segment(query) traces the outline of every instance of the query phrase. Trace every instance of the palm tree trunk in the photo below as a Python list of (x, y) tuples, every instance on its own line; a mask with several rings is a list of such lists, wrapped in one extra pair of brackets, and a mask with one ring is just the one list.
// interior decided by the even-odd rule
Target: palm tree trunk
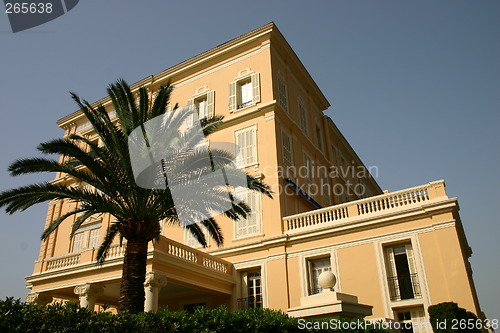
[(127, 240), (127, 242), (123, 266), (119, 303), (119, 310), (123, 311), (127, 310), (131, 313), (139, 313), (144, 311), (145, 295), (144, 286), (146, 271), (146, 266), (148, 245), (148, 241), (143, 238), (132, 238)]

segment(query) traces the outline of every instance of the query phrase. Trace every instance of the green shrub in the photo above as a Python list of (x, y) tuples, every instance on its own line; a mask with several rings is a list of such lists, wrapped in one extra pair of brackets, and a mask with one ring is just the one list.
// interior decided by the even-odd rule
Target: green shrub
[(430, 306), (429, 306), (428, 310), (432, 327), (435, 333), (461, 332), (466, 333), (480, 333), (481, 331), (476, 328), (470, 328), (460, 329), (459, 323), (466, 324), (469, 320), (477, 320), (477, 317), (471, 312), (469, 312), (464, 309), (459, 307), (457, 303), (453, 302), (445, 302)]
[[(96, 313), (85, 308), (80, 308), (76, 303), (58, 304), (47, 306), (39, 306), (8, 298), (0, 302), (0, 332), (4, 333), (17, 332), (35, 332), (39, 333), (50, 332), (60, 333), (101, 332), (132, 333), (139, 332), (143, 333), (156, 332), (188, 333), (192, 332), (201, 333), (222, 332), (226, 333), (239, 332), (249, 333), (254, 332), (344, 332), (344, 330), (299, 329), (299, 319), (290, 317), (282, 312), (265, 309), (252, 309), (230, 312), (224, 306), (211, 310), (203, 308), (197, 308), (192, 314), (182, 311), (174, 312), (167, 309), (161, 309), (157, 312), (134, 314), (123, 312), (115, 315), (107, 312)], [(371, 329), (352, 330), (351, 332), (389, 332), (385, 330), (377, 330)]]

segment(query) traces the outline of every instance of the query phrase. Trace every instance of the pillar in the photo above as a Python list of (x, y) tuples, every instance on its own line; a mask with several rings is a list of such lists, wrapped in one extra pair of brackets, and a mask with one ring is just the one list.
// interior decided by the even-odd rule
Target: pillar
[(165, 277), (155, 272), (151, 271), (146, 273), (146, 279), (144, 284), (145, 290), (145, 312), (156, 311), (158, 308), (158, 295), (161, 288), (167, 284), (167, 281)]
[(34, 292), (30, 292), (26, 297), (26, 301), (30, 303), (34, 303), (38, 305), (47, 305), (47, 304), (52, 302), (53, 298), (49, 295), (45, 293)]
[(79, 296), (80, 307), (85, 307), (94, 310), (95, 303), (98, 296), (103, 293), (103, 287), (101, 286), (89, 284), (85, 284), (74, 287), (74, 293)]

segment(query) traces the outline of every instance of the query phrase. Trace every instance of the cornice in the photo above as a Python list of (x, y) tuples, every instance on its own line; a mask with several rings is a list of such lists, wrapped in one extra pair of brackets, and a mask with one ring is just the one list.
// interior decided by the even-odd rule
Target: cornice
[[(223, 55), (239, 47), (249, 43), (277, 29), (273, 21), (260, 27), (204, 52), (188, 59), (161, 72), (155, 75), (151, 75), (135, 83), (130, 86), (132, 92), (137, 90), (142, 86), (161, 83), (174, 75), (177, 75), (212, 59)], [(60, 127), (64, 127), (70, 122), (74, 121), (84, 115), (78, 110), (65, 117), (61, 118), (56, 122)], [(93, 107), (110, 103), (110, 97), (105, 97), (91, 104)]]

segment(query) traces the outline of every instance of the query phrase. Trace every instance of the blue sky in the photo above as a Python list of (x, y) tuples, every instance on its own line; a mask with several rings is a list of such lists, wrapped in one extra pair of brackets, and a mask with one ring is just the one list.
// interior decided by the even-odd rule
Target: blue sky
[[(53, 179), (53, 174), (11, 178), (6, 167), (17, 158), (36, 156), (36, 144), (63, 135), (55, 120), (77, 110), (67, 91), (74, 91), (91, 102), (104, 97), (106, 85), (121, 77), (132, 83), (170, 67), (188, 58), (271, 21), (275, 22), (332, 105), (326, 114), (330, 115), (366, 165), (378, 166), (379, 174), (377, 180), (383, 189), (397, 190), (445, 178), (449, 197), (459, 197), (462, 219), (469, 243), (474, 251), (471, 261), (476, 285), (483, 310), (489, 318), (499, 318), (500, 242), (500, 223), (496, 209), (500, 199), (498, 170), (500, 162), (500, 1), (381, 1), (254, 1), (244, 5), (234, 1), (80, 1), (67, 15), (27, 31), (12, 34), (6, 14), (0, 12), (0, 190), (38, 181)], [(1, 211), (0, 256), (0, 298), (11, 296), (25, 298), (24, 278), (32, 272), (33, 261), (37, 258), (47, 205), (40, 205), (10, 217)]]

